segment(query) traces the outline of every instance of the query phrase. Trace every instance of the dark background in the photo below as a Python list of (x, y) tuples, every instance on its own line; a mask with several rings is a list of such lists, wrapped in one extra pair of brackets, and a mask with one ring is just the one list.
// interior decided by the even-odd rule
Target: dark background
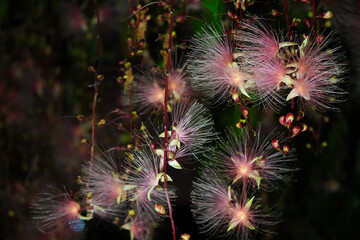
[[(76, 177), (80, 174), (81, 164), (89, 159), (89, 147), (81, 143), (82, 138), (90, 139), (90, 125), (88, 121), (78, 122), (76, 116), (83, 113), (88, 120), (91, 114), (93, 90), (87, 86), (93, 82), (93, 75), (86, 69), (95, 62), (95, 21), (93, 1), (87, 0), (81, 1), (1, 0), (0, 5), (0, 207), (1, 236), (5, 239), (58, 239), (53, 235), (41, 235), (30, 221), (30, 205), (35, 195), (48, 185), (77, 190)], [(360, 196), (359, 191), (360, 177), (359, 106), (360, 78), (360, 26), (359, 3), (355, 0), (327, 0), (317, 3), (317, 13), (330, 9), (334, 12), (332, 27), (340, 38), (349, 63), (349, 70), (343, 87), (348, 93), (346, 102), (340, 104), (341, 112), (326, 114), (330, 121), (321, 125), (321, 137), (319, 141), (309, 132), (299, 136), (294, 144), (297, 148), (297, 171), (289, 185), (284, 184), (280, 192), (263, 194), (264, 201), (283, 211), (282, 221), (270, 230), (277, 234), (257, 235), (258, 239), (360, 239)], [(97, 106), (97, 119), (105, 118), (109, 124), (97, 130), (98, 149), (107, 149), (119, 145), (126, 144), (127, 134), (117, 130), (112, 123), (122, 120), (111, 112), (120, 105), (122, 87), (116, 80), (118, 76), (118, 61), (126, 58), (127, 18), (128, 1), (98, 1), (104, 13), (101, 26), (101, 50), (99, 70), (106, 77), (100, 88), (100, 97)], [(190, 1), (175, 1), (176, 13), (184, 13), (187, 17), (185, 22), (177, 25), (176, 43), (186, 42), (203, 23), (226, 18), (226, 10), (232, 8), (232, 3), (224, 4), (220, 1)], [(189, 233), (192, 239), (205, 239), (199, 233), (191, 217), (189, 196), (193, 172), (171, 172), (177, 186), (181, 190), (174, 212), (178, 233)], [(159, 32), (165, 33), (166, 25), (159, 25), (156, 19), (163, 9), (153, 4), (148, 11), (151, 15), (146, 35), (151, 57), (156, 62), (162, 61), (159, 52), (162, 42), (156, 41)], [(116, 226), (94, 219), (85, 230), (84, 239), (128, 239), (128, 232), (118, 230)], [(270, 11), (275, 8), (284, 11), (283, 1), (265, 1), (256, 1), (247, 11), (268, 18), (274, 27), (285, 26), (284, 16), (272, 17)], [(221, 130), (237, 121), (238, 113), (233, 107), (221, 106), (212, 110), (217, 130)], [(304, 19), (311, 9), (309, 4), (289, 0), (289, 16)], [(252, 122), (265, 120), (269, 126), (275, 125), (279, 116), (260, 111), (256, 108), (251, 110)], [(154, 239), (171, 239), (170, 223), (167, 219), (155, 230)], [(319, 123), (310, 119), (306, 119), (317, 134)], [(296, 29), (300, 32), (308, 31), (303, 21)], [(178, 50), (178, 58), (184, 58), (183, 50)], [(306, 149), (307, 143), (312, 143), (313, 150)], [(327, 147), (320, 147), (325, 140)]]

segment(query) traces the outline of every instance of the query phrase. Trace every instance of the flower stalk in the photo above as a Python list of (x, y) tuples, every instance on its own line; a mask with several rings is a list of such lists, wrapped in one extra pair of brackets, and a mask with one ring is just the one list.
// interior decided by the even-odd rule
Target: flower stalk
[[(167, 127), (168, 121), (168, 102), (169, 80), (171, 65), (171, 53), (173, 38), (172, 34), (173, 30), (173, 11), (174, 9), (173, 4), (173, 0), (170, 0), (169, 13), (169, 20), (170, 20), (169, 24), (168, 43), (169, 43), (168, 47), (166, 67), (165, 89), (164, 100), (164, 135), (165, 133), (164, 140), (164, 147), (163, 145), (164, 153), (164, 163), (163, 170), (164, 174), (166, 177), (167, 167), (167, 151), (168, 145), (167, 147), (168, 133)], [(167, 179), (165, 176), (164, 180), (164, 189), (166, 197), (169, 210), (169, 215), (172, 228), (173, 238), (173, 240), (176, 240), (176, 233), (175, 226), (172, 213), (172, 209), (168, 191), (167, 184)]]

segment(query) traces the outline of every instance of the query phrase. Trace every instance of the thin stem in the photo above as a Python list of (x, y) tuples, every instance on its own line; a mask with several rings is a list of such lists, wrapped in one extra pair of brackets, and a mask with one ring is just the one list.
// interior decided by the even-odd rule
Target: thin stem
[[(287, 0), (285, 0), (285, 13), (286, 19), (287, 31), (287, 35), (290, 40), (291, 35), (290, 34), (290, 23), (288, 9), (288, 4)], [(294, 99), (295, 98), (291, 99), (291, 109), (294, 109)]]
[(312, 3), (312, 10), (313, 14), (312, 19), (312, 25), (314, 29), (315, 27), (315, 23), (316, 9), (316, 0), (313, 0)]
[[(97, 0), (94, 0), (95, 10), (97, 22), (97, 26), (96, 45), (96, 52), (94, 70), (95, 68), (94, 77), (94, 92), (92, 108), (91, 129), (91, 141), (90, 158), (89, 163), (90, 163), (88, 175), (88, 179), (90, 179), (92, 171), (92, 169), (94, 158), (95, 135), (95, 120), (96, 106), (98, 94), (98, 86), (97, 82), (98, 70), (98, 66), (100, 51), (100, 18), (98, 5)], [(89, 182), (89, 180), (86, 186), (86, 190), (87, 192)]]
[(132, 91), (132, 87), (130, 84), (129, 89), (129, 109), (130, 125), (130, 142), (132, 145), (133, 141), (133, 124), (132, 107), (133, 95)]
[(166, 167), (167, 165), (167, 148), (168, 132), (167, 128), (168, 114), (168, 83), (171, 64), (171, 53), (173, 38), (172, 39), (173, 25), (173, 0), (170, 0), (169, 19), (170, 17), (168, 41), (169, 45), (167, 56), (166, 69), (165, 87), (164, 106), (164, 144), (163, 149), (164, 147), (164, 164), (163, 168), (164, 174), (164, 189), (166, 197), (169, 210), (169, 215), (171, 223), (173, 236), (173, 240), (176, 240), (176, 233), (175, 226), (172, 213), (172, 209), (170, 200), (167, 187)]
[(290, 24), (288, 10), (288, 4), (287, 0), (283, 0), (285, 1), (285, 13), (286, 19), (287, 29), (287, 33), (289, 39), (290, 37)]

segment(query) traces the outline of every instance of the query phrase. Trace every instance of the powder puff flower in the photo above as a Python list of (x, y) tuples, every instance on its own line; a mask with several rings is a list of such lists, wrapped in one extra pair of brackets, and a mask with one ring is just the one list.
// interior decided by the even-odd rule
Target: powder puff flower
[(121, 228), (124, 229), (128, 230), (130, 233), (130, 239), (144, 240), (147, 239), (150, 232), (150, 226), (152, 222), (151, 222), (150, 218), (145, 215), (146, 216), (142, 216), (136, 215), (133, 219), (131, 216), (131, 220), (123, 225)]
[[(175, 104), (171, 113), (171, 127), (169, 127), (167, 143), (168, 148), (167, 151), (169, 165), (178, 169), (182, 169), (184, 163), (196, 156), (206, 151), (205, 145), (209, 143), (217, 137), (214, 131), (214, 125), (210, 115), (202, 105), (196, 101), (190, 102), (190, 106), (187, 101), (182, 101), (181, 103)], [(153, 124), (149, 124), (153, 127), (149, 128), (143, 127), (142, 139), (145, 144), (153, 144), (155, 152), (161, 158), (160, 165), (161, 167), (163, 164), (164, 151), (163, 150), (165, 133), (163, 131), (164, 127), (161, 123), (161, 127), (156, 128)]]
[(342, 78), (344, 74), (344, 59), (343, 55), (339, 50), (340, 46), (327, 50), (326, 51), (327, 46), (335, 44), (330, 35), (321, 43), (317, 45), (315, 38), (311, 35), (305, 39), (299, 48), (299, 55), (295, 62), (291, 64), (297, 69), (293, 74), (294, 83), (292, 89), (287, 96), (286, 101), (296, 98), (301, 107), (305, 110), (309, 110), (317, 112), (328, 110), (338, 110), (333, 104), (340, 102), (342, 97), (346, 93), (337, 86), (342, 82)]
[(172, 142), (180, 147), (180, 146), (184, 145), (190, 149), (192, 154), (197, 154), (204, 151), (203, 145), (204, 145), (210, 142), (216, 137), (216, 133), (214, 131), (214, 124), (209, 114), (203, 106), (203, 105), (195, 101), (189, 105), (182, 103), (175, 105), (171, 116), (172, 124), (172, 132), (169, 131), (170, 141), (170, 146)]
[[(237, 184), (241, 183), (249, 187), (255, 187), (260, 188), (261, 185), (264, 189), (270, 190), (274, 187), (277, 180), (285, 180), (286, 173), (294, 170), (286, 164), (295, 160), (289, 153), (285, 157), (281, 152), (274, 149), (271, 143), (274, 137), (272, 132), (265, 137), (261, 136), (260, 127), (254, 137), (250, 135), (248, 140), (247, 132), (243, 129), (238, 136), (235, 129), (229, 130), (226, 135), (220, 142), (220, 151), (216, 151), (211, 157), (212, 161), (218, 166), (220, 167), (222, 173), (231, 180), (232, 184)], [(266, 185), (263, 184), (265, 181)]]
[(256, 83), (259, 96), (259, 102), (265, 106), (270, 106), (272, 109), (277, 110), (282, 106), (285, 105), (284, 97), (286, 89), (288, 89), (294, 82), (290, 76), (288, 75), (289, 71), (286, 67), (284, 62), (278, 58), (274, 58), (266, 62), (263, 62), (255, 67), (255, 71), (254, 75), (256, 76)]
[(259, 20), (241, 21), (242, 28), (235, 36), (237, 44), (236, 48), (237, 48), (236, 52), (240, 55), (245, 57), (249, 62), (257, 64), (268, 61), (276, 57), (281, 49), (288, 46), (296, 45), (296, 43), (283, 41), (281, 34), (275, 32), (270, 26)]
[(82, 231), (84, 227), (84, 224), (81, 218), (80, 211), (80, 205), (76, 201), (72, 200), (68, 193), (60, 193), (56, 191), (49, 193), (43, 193), (38, 196), (33, 203), (31, 207), (32, 209), (33, 216), (32, 218), (34, 223), (41, 232), (49, 232), (69, 230), (76, 232)]
[[(125, 181), (126, 185), (136, 186), (134, 189), (134, 195), (130, 201), (134, 200), (136, 204), (136, 213), (140, 216), (148, 216), (156, 225), (162, 217), (155, 209), (155, 203), (165, 207), (167, 204), (165, 193), (161, 186), (161, 182), (164, 181), (164, 176), (161, 172), (162, 167), (160, 158), (155, 154), (153, 150), (148, 147), (144, 147), (140, 150), (134, 151), (129, 155), (127, 163), (124, 164), (124, 167), (129, 167), (129, 175)], [(170, 197), (174, 199), (174, 194), (170, 191), (169, 192)], [(171, 177), (167, 176), (167, 181), (171, 181)]]
[(228, 216), (229, 214), (228, 207), (231, 200), (228, 194), (228, 187), (224, 181), (219, 179), (215, 173), (209, 169), (207, 169), (200, 178), (196, 179), (193, 184), (193, 190), (191, 194), (192, 202), (192, 210), (195, 220), (197, 224), (201, 225), (201, 231), (210, 235), (214, 235), (218, 233), (224, 233), (228, 225)]
[[(142, 71), (142, 75), (137, 77), (137, 85), (134, 91), (133, 105), (135, 106), (140, 113), (145, 114), (163, 109), (164, 108), (165, 88), (165, 77), (164, 73), (160, 70), (154, 69), (147, 69)], [(191, 91), (188, 83), (186, 77), (185, 67), (180, 68), (172, 68), (169, 73), (168, 84), (169, 93), (168, 108), (170, 110), (172, 109), (172, 105), (177, 102), (184, 101), (191, 95)]]
[(133, 105), (137, 111), (143, 114), (147, 114), (153, 111), (157, 111), (163, 108), (164, 106), (165, 91), (163, 83), (163, 79), (157, 74), (151, 70), (147, 70), (149, 71), (144, 71), (143, 75), (137, 77), (137, 85), (134, 90), (133, 101)]
[(91, 211), (103, 218), (107, 218), (112, 219), (116, 217), (121, 218), (126, 214), (126, 210), (123, 208), (127, 195), (127, 191), (135, 187), (130, 185), (125, 185), (122, 175), (125, 175), (120, 170), (112, 156), (109, 155), (104, 158), (96, 157), (92, 165), (88, 164), (85, 165), (82, 170), (84, 176), (82, 184), (83, 186), (82, 192), (87, 196)]
[(190, 50), (188, 62), (188, 71), (191, 76), (191, 83), (194, 90), (204, 94), (208, 98), (212, 99), (217, 102), (224, 102), (230, 99), (233, 92), (238, 92), (250, 98), (251, 93), (254, 89), (253, 77), (240, 69), (239, 65), (234, 58), (234, 54), (235, 46), (230, 36), (228, 35), (218, 33), (215, 27), (208, 26), (208, 27), (203, 28), (201, 32), (196, 34), (196, 38), (194, 39), (189, 47)]
[(168, 87), (170, 94), (171, 99), (169, 99), (175, 101), (173, 102), (178, 102), (182, 100), (186, 100), (191, 94), (191, 90), (188, 83), (186, 78), (185, 65), (181, 68), (172, 68), (169, 73), (168, 83)]
[(267, 220), (271, 215), (259, 210), (259, 204), (254, 201), (254, 197), (247, 199), (242, 199), (236, 191), (226, 184), (224, 180), (219, 178), (212, 170), (206, 170), (201, 177), (196, 180), (193, 185), (193, 191), (191, 194), (193, 204), (192, 209), (196, 223), (200, 225), (200, 229), (202, 232), (212, 236), (215, 235), (236, 239), (248, 239), (249, 234), (254, 230), (257, 231), (262, 230), (260, 225), (270, 225), (275, 223)]

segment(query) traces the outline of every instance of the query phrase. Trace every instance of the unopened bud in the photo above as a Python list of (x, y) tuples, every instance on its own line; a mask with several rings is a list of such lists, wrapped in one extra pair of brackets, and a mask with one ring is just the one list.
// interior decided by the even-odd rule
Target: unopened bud
[(276, 149), (280, 151), (280, 145), (278, 140), (277, 139), (273, 139), (272, 142), (272, 146)]
[(271, 12), (272, 16), (274, 16), (275, 17), (280, 15), (281, 13), (276, 9), (272, 9)]
[(306, 114), (302, 111), (299, 111), (296, 116), (296, 121), (298, 121), (302, 119), (305, 115)]
[(292, 124), (294, 119), (294, 115), (292, 113), (288, 113), (285, 118), (285, 127), (289, 128)]
[(240, 122), (238, 122), (234, 125), (238, 128), (242, 128), (246, 125), (244, 123), (239, 121)]
[(301, 132), (303, 132), (307, 130), (308, 129), (308, 125), (304, 123), (302, 123), (301, 126)]
[(104, 80), (104, 76), (102, 74), (98, 74), (96, 78), (98, 82), (99, 81), (100, 82)]
[(285, 125), (285, 116), (280, 116), (279, 120), (280, 124)]
[(294, 126), (292, 130), (292, 136), (290, 137), (294, 137), (296, 136), (300, 133), (300, 129), (301, 130), (299, 126)]
[(243, 109), (243, 111), (242, 112), (244, 117), (247, 118), (248, 118), (249, 114), (249, 111), (247, 109)]
[(232, 93), (232, 97), (235, 102), (239, 103), (240, 101), (240, 97), (238, 93), (237, 92), (233, 92), (235, 93)]
[(286, 155), (290, 150), (288, 146), (289, 145), (284, 145), (283, 148), (282, 152)]

